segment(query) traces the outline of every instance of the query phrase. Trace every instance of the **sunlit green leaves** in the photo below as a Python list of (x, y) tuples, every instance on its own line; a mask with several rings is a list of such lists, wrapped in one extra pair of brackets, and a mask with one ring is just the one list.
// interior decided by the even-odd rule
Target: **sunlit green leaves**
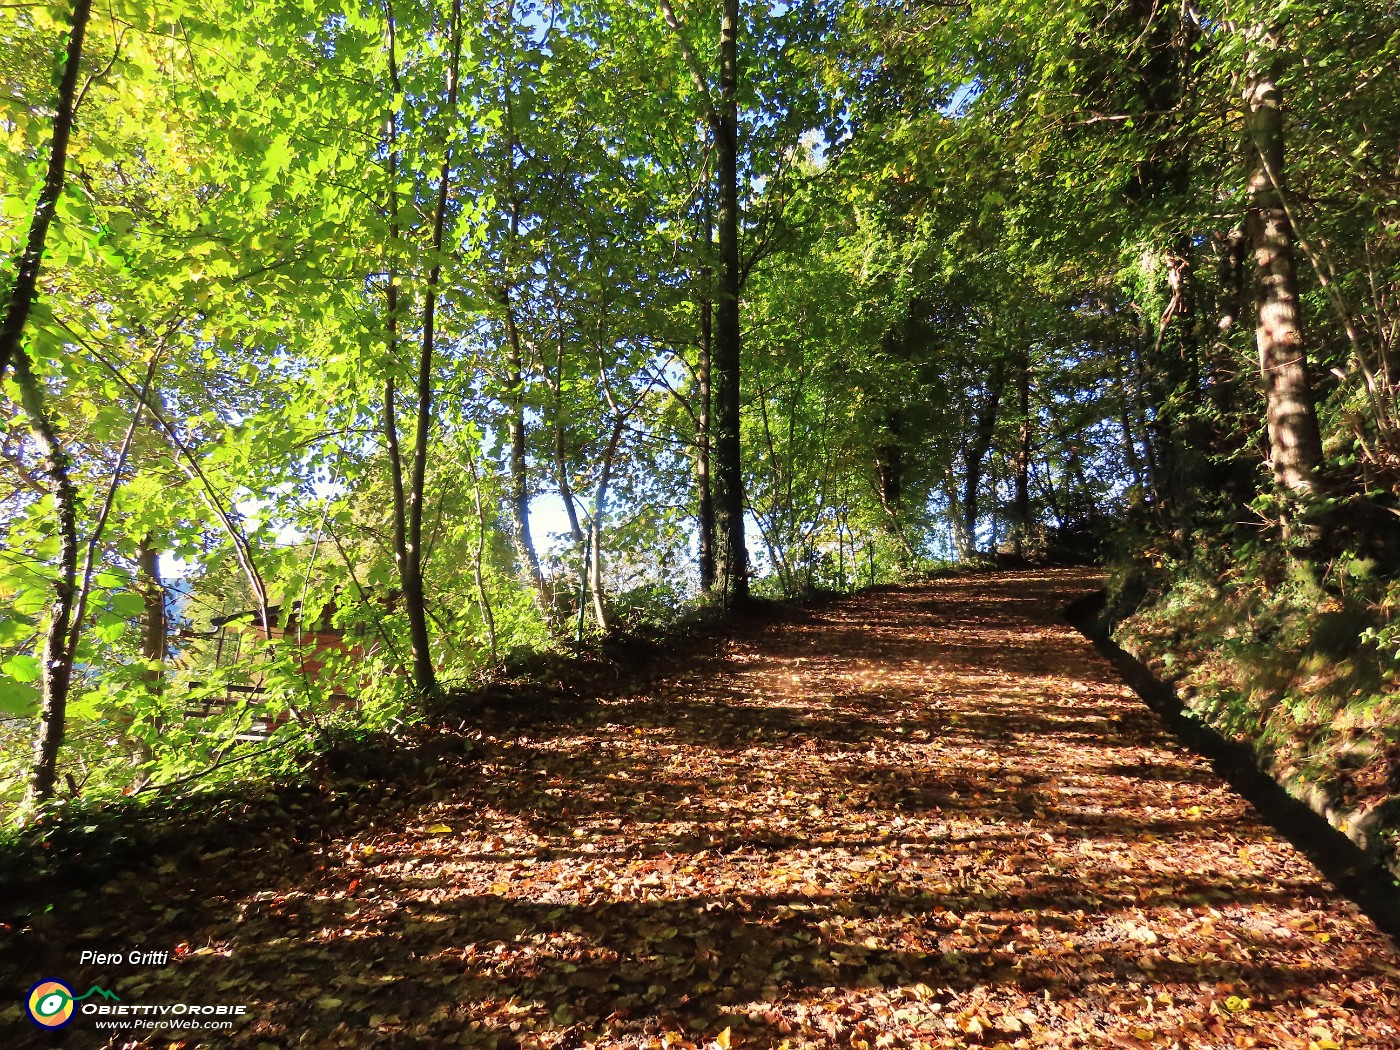
[(38, 679), (41, 671), (41, 661), (36, 657), (25, 655), (15, 655), (6, 660), (0, 669), (6, 675), (21, 683), (32, 683)]
[(39, 689), (35, 686), (11, 677), (0, 676), (0, 716), (14, 718), (26, 718), (34, 716), (38, 712)]

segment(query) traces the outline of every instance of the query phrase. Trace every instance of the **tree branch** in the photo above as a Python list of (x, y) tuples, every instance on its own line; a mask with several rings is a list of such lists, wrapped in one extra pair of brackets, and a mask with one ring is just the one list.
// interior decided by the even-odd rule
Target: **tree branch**
[(675, 34), (686, 65), (703, 103), (707, 120), (713, 125), (719, 118), (702, 66), (686, 38), (683, 28), (677, 17), (669, 0), (658, 0), (665, 21)]

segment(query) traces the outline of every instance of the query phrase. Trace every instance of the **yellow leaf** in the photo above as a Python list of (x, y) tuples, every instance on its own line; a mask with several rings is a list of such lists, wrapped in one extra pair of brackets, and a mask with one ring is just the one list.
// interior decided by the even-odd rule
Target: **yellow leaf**
[(715, 1043), (723, 1050), (730, 1050), (731, 1044), (731, 1027), (726, 1027), (716, 1038)]
[(1132, 1035), (1136, 1038), (1143, 1041), (1150, 1041), (1154, 1039), (1156, 1035), (1155, 1030), (1143, 1027), (1138, 1027), (1133, 1029)]
[(1224, 1005), (1231, 1013), (1237, 1013), (1249, 1009), (1251, 1004), (1249, 999), (1232, 995), (1226, 998)]
[(454, 830), (446, 824), (439, 823), (424, 828), (425, 832), (431, 834), (451, 834)]
[(1309, 1050), (1342, 1050), (1341, 1046), (1331, 1038), (1324, 1037), (1309, 1044)]

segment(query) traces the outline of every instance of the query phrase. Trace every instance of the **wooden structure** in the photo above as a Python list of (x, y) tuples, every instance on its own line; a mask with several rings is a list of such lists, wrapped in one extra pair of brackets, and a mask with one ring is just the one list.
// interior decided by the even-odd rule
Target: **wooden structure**
[[(272, 606), (267, 609), (269, 622), (265, 621), (260, 610), (249, 610), (214, 619), (209, 636), (215, 643), (215, 667), (221, 667), (238, 662), (248, 646), (268, 642), (294, 647), (299, 670), (308, 683), (320, 680), (331, 654), (366, 655), (366, 650), (334, 623), (338, 609), (334, 602), (327, 604), (313, 621), (302, 622), (300, 603), (293, 604), (283, 616), (283, 606)], [(293, 716), (289, 709), (273, 714), (260, 709), (267, 690), (262, 676), (254, 670), (247, 684), (230, 683), (191, 700), (185, 709), (186, 718), (205, 718), (222, 713), (238, 705), (246, 705), (250, 723), (235, 736), (240, 740), (263, 740)], [(337, 690), (330, 693), (333, 708), (353, 706), (357, 701), (351, 695)], [(207, 682), (191, 682), (190, 689), (194, 692), (205, 690)]]

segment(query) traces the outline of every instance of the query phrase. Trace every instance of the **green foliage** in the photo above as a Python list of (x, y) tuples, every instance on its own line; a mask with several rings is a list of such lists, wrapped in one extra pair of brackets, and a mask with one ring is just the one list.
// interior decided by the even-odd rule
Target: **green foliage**
[(1262, 766), (1294, 791), (1310, 797), (1320, 791), (1329, 808), (1353, 817), (1394, 802), (1396, 744), (1400, 744), (1399, 664), (1395, 656), (1395, 580), (1358, 577), (1354, 557), (1339, 558), (1320, 575), (1300, 570), (1300, 562), (1275, 547), (1250, 541), (1237, 529), (1230, 542), (1182, 559), (1162, 559), (1134, 584), (1120, 572), (1115, 637), (1130, 651), (1171, 682), (1193, 713), (1224, 735), (1252, 746)]
[[(718, 26), (714, 5), (676, 1), (674, 27), (658, 7), (602, 1), (463, 5), (456, 105), (448, 106), (450, 3), (356, 4), (331, 16), (312, 5), (136, 3), (95, 13), (71, 159), (26, 344), (71, 453), (82, 543), (93, 559), (64, 762), (85, 797), (255, 766), (224, 761), (253, 712), (235, 705), (202, 721), (184, 717), (191, 698), (256, 684), (279, 756), (321, 744), (350, 724), (387, 728), (420, 715), (404, 683), (411, 648), (395, 541), (389, 421), (409, 461), (421, 437), (424, 582), (434, 668), (450, 688), (481, 683), (509, 654), (561, 646), (581, 632), (669, 622), (702, 597), (696, 555), (706, 422), (704, 320), (716, 296), (714, 135), (704, 101)], [(1110, 538), (1137, 560), (1116, 601), (1202, 611), (1209, 600), (1181, 580), (1292, 594), (1293, 613), (1246, 606), (1293, 641), (1318, 593), (1375, 611), (1361, 637), (1376, 652), (1400, 651), (1384, 586), (1400, 551), (1391, 534), (1400, 451), (1394, 361), (1399, 276), (1393, 16), (1371, 0), (1339, 14), (1313, 4), (1281, 8), (1293, 215), (1301, 238), (1302, 300), (1327, 454), (1327, 513), (1361, 523), (1279, 562), (1281, 506), (1262, 469), (1263, 418), (1246, 296), (1230, 271), (1231, 232), (1240, 217), (1239, 86), (1259, 11), (1236, 3), (1197, 17), (1189, 5), (819, 3), (742, 7), (741, 56), (742, 465), (756, 593), (779, 597), (886, 582), (950, 561), (1002, 554), (1093, 556)], [(11, 797), (29, 757), (41, 641), (56, 591), (58, 543), (42, 457), (7, 386), (0, 412), (0, 703)], [(58, 13), (21, 4), (1, 11), (0, 249), (15, 258), (47, 156)], [(314, 674), (287, 644), (220, 649), (225, 617), (315, 620), (319, 609), (354, 645), (313, 653)], [(421, 378), (433, 408), (421, 434), (411, 400)], [(419, 373), (430, 297), (435, 351)]]

